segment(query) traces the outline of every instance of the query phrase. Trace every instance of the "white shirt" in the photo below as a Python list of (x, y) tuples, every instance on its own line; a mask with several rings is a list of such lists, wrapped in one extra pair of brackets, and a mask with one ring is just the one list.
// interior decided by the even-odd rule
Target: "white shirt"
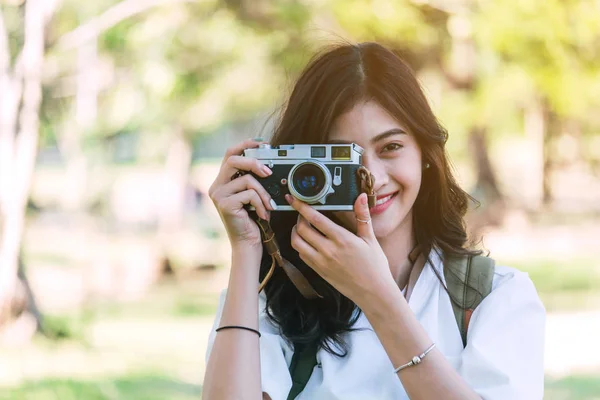
[[(418, 279), (409, 300), (409, 306), (436, 346), (472, 389), (485, 400), (535, 400), (543, 398), (544, 376), (543, 362), (545, 322), (545, 310), (528, 275), (512, 268), (496, 265), (492, 291), (472, 314), (467, 335), (467, 345), (464, 349), (449, 297), (431, 268), (436, 268), (443, 280), (442, 261), (435, 251), (429, 256), (432, 263), (425, 266)], [(304, 390), (296, 399), (302, 400), (409, 399), (400, 380), (393, 372), (394, 367), (366, 317), (363, 313), (353, 327), (369, 329), (350, 332), (346, 337), (351, 349), (346, 357), (338, 358), (321, 349), (316, 356), (322, 367), (315, 368)], [(261, 333), (260, 346), (262, 390), (270, 395), (272, 400), (285, 400), (292, 385), (289, 371), (293, 350), (268, 319), (265, 312), (265, 295), (259, 295), (259, 329)], [(206, 360), (210, 354), (221, 315), (226, 292), (222, 292), (213, 329), (210, 333)]]

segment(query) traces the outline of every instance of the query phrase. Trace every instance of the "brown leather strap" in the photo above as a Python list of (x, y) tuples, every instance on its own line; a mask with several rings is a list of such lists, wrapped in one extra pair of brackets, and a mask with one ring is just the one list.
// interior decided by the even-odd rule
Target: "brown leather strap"
[(361, 181), (361, 188), (363, 192), (367, 193), (368, 199), (368, 204), (369, 208), (373, 208), (376, 203), (376, 194), (374, 190), (375, 178), (366, 167), (362, 166), (356, 171)]
[(271, 268), (259, 286), (259, 292), (263, 290), (273, 273), (276, 264), (283, 268), (284, 271), (294, 285), (306, 299), (323, 298), (312, 286), (301, 272), (294, 265), (284, 258), (282, 257), (273, 231), (268, 221), (262, 219), (257, 216), (256, 221), (260, 228), (264, 244), (268, 252), (272, 258)]
[(312, 286), (301, 272), (292, 264), (284, 258), (282, 258), (283, 262), (282, 267), (294, 285), (306, 299), (323, 298)]
[(464, 321), (465, 331), (468, 331), (470, 320), (474, 310), (472, 309), (467, 309), (465, 310)]

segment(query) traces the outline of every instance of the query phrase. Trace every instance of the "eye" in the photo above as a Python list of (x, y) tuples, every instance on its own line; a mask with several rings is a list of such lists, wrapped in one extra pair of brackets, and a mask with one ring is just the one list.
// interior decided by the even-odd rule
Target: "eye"
[(383, 150), (384, 152), (400, 150), (401, 149), (404, 147), (402, 144), (394, 142), (395, 143), (390, 143), (385, 146), (384, 146)]

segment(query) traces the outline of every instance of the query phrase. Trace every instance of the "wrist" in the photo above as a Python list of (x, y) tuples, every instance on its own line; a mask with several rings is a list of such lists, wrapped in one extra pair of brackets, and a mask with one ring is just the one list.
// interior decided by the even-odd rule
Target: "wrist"
[(257, 244), (245, 243), (237, 243), (231, 246), (232, 253), (232, 259), (251, 260), (257, 260), (260, 262), (262, 255), (263, 250), (262, 243)]
[(373, 287), (374, 288), (359, 297), (362, 299), (358, 305), (367, 317), (375, 318), (382, 317), (384, 318), (389, 313), (390, 307), (395, 308), (403, 301), (405, 302), (405, 299), (401, 291), (393, 279), (391, 279)]
[(232, 246), (231, 261), (231, 275), (246, 277), (244, 279), (254, 282), (258, 282), (260, 267), (262, 256), (262, 247), (258, 247), (250, 245), (238, 245), (233, 247)]

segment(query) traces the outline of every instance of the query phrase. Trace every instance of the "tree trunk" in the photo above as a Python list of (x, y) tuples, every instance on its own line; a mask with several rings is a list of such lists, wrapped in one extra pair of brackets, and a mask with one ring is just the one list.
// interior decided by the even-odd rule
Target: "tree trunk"
[(475, 160), (476, 169), (477, 174), (476, 187), (483, 195), (487, 204), (491, 204), (497, 201), (503, 201), (503, 196), (498, 186), (496, 178), (490, 161), (487, 136), (485, 128), (476, 126), (472, 128), (469, 134), (469, 143), (472, 154)]
[(163, 187), (162, 191), (163, 200), (161, 204), (158, 221), (157, 238), (161, 247), (163, 248), (164, 258), (162, 262), (164, 272), (172, 271), (172, 264), (169, 260), (174, 237), (183, 227), (183, 219), (185, 212), (186, 197), (189, 180), (189, 172), (192, 156), (192, 152), (191, 145), (185, 137), (181, 127), (177, 127), (174, 133), (174, 136), (166, 158), (163, 180)]
[(26, 304), (25, 308), (32, 314), (35, 319), (36, 323), (36, 331), (46, 335), (46, 332), (44, 331), (43, 316), (41, 312), (38, 307), (33, 291), (29, 283), (25, 269), (24, 261), (21, 255), (18, 261), (18, 270), (17, 274), (18, 278), (22, 284), (24, 292)]
[(1, 101), (2, 106), (0, 141), (1, 156), (6, 158), (0, 166), (0, 176), (1, 182), (0, 193), (0, 323), (10, 319), (10, 305), (16, 289), (18, 262), (24, 225), (26, 206), (29, 194), (37, 151), (39, 130), (39, 108), (42, 96), (41, 79), (44, 56), (45, 34), (45, 24), (57, 5), (56, 2), (44, 0), (28, 0), (25, 4), (25, 23), (23, 48), (17, 59), (13, 74), (11, 70), (7, 33), (0, 12), (0, 64), (3, 87)]
[[(476, 171), (475, 198), (481, 202), (483, 207), (469, 214), (469, 233), (471, 237), (478, 237), (485, 226), (501, 224), (505, 211), (503, 196), (498, 185), (495, 172), (490, 161), (487, 134), (487, 128), (484, 121), (478, 120), (474, 115), (469, 128), (468, 143)], [(468, 0), (461, 0), (449, 9), (448, 29), (451, 39), (451, 49), (449, 67), (441, 68), (447, 80), (455, 89), (467, 92), (472, 98), (478, 89), (479, 81), (477, 76), (478, 50), (472, 34), (473, 30), (471, 23), (473, 5)]]
[[(450, 67), (444, 70), (446, 77), (454, 88), (472, 93), (477, 89), (478, 83), (476, 69), (478, 57), (476, 45), (472, 36), (472, 29), (470, 19), (470, 11), (466, 1), (463, 6), (456, 9), (450, 16), (448, 23), (448, 30), (452, 40), (452, 49), (450, 57)], [(490, 162), (486, 127), (476, 121), (469, 131), (469, 143), (477, 172), (477, 179), (476, 186), (485, 191), (488, 204), (503, 198), (492, 166)]]
[(542, 201), (545, 206), (550, 206), (554, 198), (552, 190), (552, 177), (555, 165), (554, 155), (552, 149), (554, 143), (561, 129), (561, 121), (553, 111), (545, 103), (546, 127), (543, 143), (543, 197)]
[(539, 99), (535, 99), (532, 103), (527, 105), (524, 115), (524, 125), (525, 133), (530, 149), (528, 160), (530, 162), (526, 165), (526, 169), (528, 176), (528, 187), (524, 197), (526, 206), (531, 210), (536, 210), (543, 204), (544, 159), (544, 140), (547, 123), (547, 117), (544, 107)]
[(181, 128), (177, 128), (174, 137), (167, 154), (163, 178), (164, 200), (159, 219), (160, 230), (167, 231), (175, 231), (181, 228), (182, 224), (185, 204), (185, 198), (189, 175), (189, 171), (192, 153), (190, 144), (184, 136)]

